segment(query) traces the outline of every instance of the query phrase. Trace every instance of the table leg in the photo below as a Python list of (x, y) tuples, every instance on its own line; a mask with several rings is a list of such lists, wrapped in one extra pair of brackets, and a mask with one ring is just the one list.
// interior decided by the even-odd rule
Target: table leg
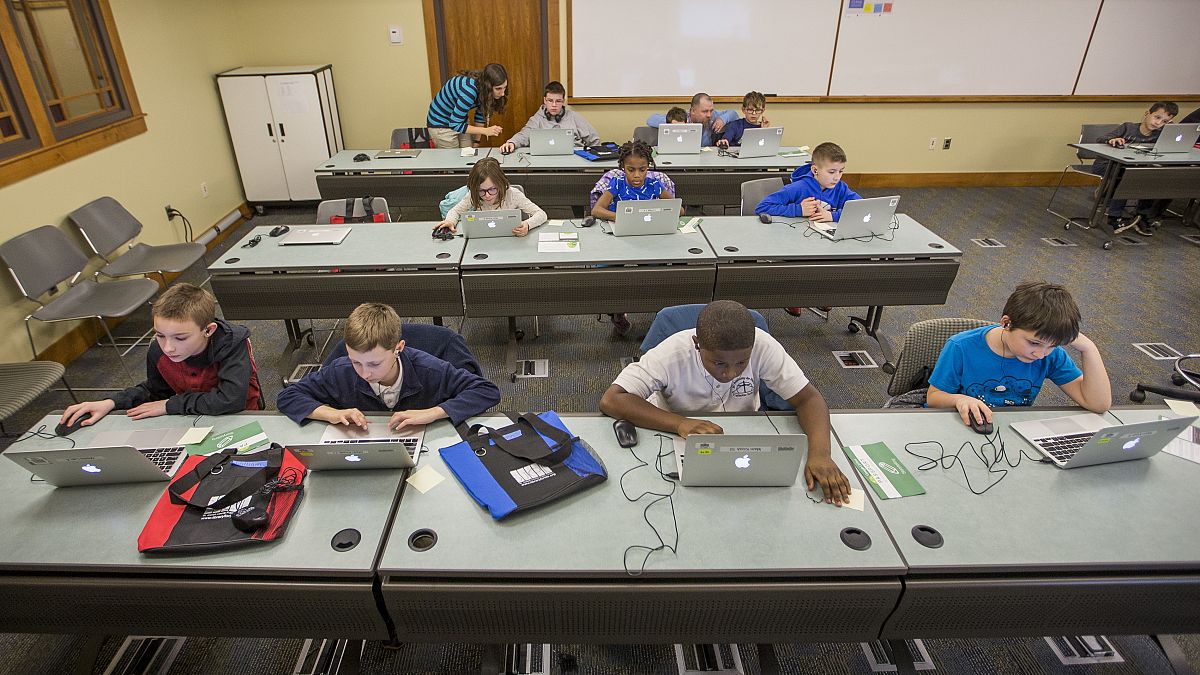
[(505, 645), (499, 644), (485, 644), (481, 655), (480, 666), (480, 675), (503, 675), (505, 671)]
[(1175, 675), (1196, 675), (1196, 671), (1189, 664), (1186, 656), (1181, 648), (1171, 635), (1152, 635), (1151, 638), (1159, 645), (1171, 666)]
[(284, 319), (285, 327), (288, 338), (288, 351), (294, 351), (300, 347), (306, 337), (311, 345), (315, 345), (315, 336), (312, 328), (303, 329), (300, 327), (298, 319)]
[(866, 316), (862, 318), (851, 316), (851, 321), (847, 328), (852, 333), (859, 332), (859, 325), (865, 330), (866, 334), (874, 339), (879, 346), (884, 358), (881, 368), (885, 373), (891, 374), (895, 372), (895, 367), (893, 363), (893, 353), (886, 335), (881, 334), (879, 330), (884, 307), (878, 306), (868, 306)]
[(516, 317), (510, 316), (508, 319), (508, 338), (505, 355), (505, 363), (510, 370), (510, 381), (515, 383), (517, 371), (516, 354), (517, 356), (517, 342), (524, 334), (517, 329)]
[(908, 647), (905, 640), (888, 640), (887, 643), (890, 647), (893, 662), (896, 666), (896, 671), (897, 675), (916, 675), (916, 671), (913, 657)]
[(757, 644), (759, 667), (761, 675), (779, 675), (781, 671), (779, 666), (778, 659), (773, 644)]
[(100, 652), (107, 638), (105, 635), (90, 635), (85, 637), (85, 641), (75, 662), (74, 674), (78, 675), (90, 675), (94, 672)]

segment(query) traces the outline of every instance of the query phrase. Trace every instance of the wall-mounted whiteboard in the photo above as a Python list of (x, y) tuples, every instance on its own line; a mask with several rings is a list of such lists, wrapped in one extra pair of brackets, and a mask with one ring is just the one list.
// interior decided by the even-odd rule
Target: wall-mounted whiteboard
[(1075, 94), (1185, 94), (1200, 91), (1200, 0), (1105, 0), (1079, 80)]
[(894, 0), (890, 12), (866, 13), (847, 2), (841, 19), (830, 96), (1046, 95), (1071, 95), (1101, 0)]
[(1200, 0), (834, 0), (569, 0), (571, 98), (677, 98), (682, 101), (698, 91), (737, 97), (752, 89), (780, 96), (932, 97), (936, 96), (1188, 95), (1200, 93)]
[(700, 90), (715, 96), (741, 96), (750, 90), (779, 95), (822, 96), (827, 89), (835, 37), (839, 5), (837, 0), (571, 0), (571, 97), (655, 97), (672, 96), (687, 99)]

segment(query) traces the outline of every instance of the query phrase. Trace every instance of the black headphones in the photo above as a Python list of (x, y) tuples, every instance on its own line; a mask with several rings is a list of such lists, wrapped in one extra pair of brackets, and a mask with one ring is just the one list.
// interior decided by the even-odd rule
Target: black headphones
[(542, 110), (547, 120), (555, 122), (560, 123), (565, 115), (566, 109), (565, 104), (563, 110), (559, 114), (555, 115), (551, 115), (543, 106)]

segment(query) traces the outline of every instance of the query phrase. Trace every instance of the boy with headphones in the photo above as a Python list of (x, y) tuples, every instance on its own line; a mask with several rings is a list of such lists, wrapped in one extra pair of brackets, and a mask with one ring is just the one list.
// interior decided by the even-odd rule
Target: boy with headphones
[(516, 148), (530, 146), (530, 129), (571, 129), (574, 133), (576, 146), (585, 147), (598, 144), (600, 140), (598, 133), (582, 116), (565, 106), (565, 87), (557, 81), (552, 81), (545, 86), (543, 104), (529, 119), (524, 126), (499, 148), (505, 154), (513, 152)]
[(368, 422), (363, 411), (392, 411), (388, 426), (394, 430), (425, 425), (447, 417), (456, 425), (489, 409), (500, 401), (500, 391), (494, 383), (415, 348), (405, 346), (400, 318), (392, 307), (379, 303), (362, 303), (347, 318), (344, 337), (347, 354), (281, 391), (277, 399), (278, 410), (300, 425), (312, 420), (367, 428)]
[(217, 415), (265, 408), (249, 340), (250, 329), (216, 318), (216, 299), (207, 291), (188, 283), (179, 283), (165, 290), (151, 306), (155, 339), (147, 349), (147, 381), (121, 391), (109, 399), (79, 403), (67, 408), (60, 421), (70, 425), (81, 419), (83, 426), (93, 425), (114, 409), (125, 410), (128, 418), (141, 419), (167, 414), (188, 415)]
[[(927, 406), (933, 408), (956, 408), (966, 425), (971, 426), (971, 417), (980, 422), (992, 422), (992, 407), (1032, 405), (1046, 379), (1050, 379), (1077, 404), (1095, 413), (1105, 413), (1112, 404), (1110, 382), (1100, 354), (1094, 342), (1079, 331), (1080, 311), (1068, 291), (1061, 286), (1042, 282), (1023, 282), (1008, 298), (999, 324), (964, 331), (947, 339), (929, 379)], [(1082, 368), (1078, 367), (1062, 345), (1068, 345), (1079, 352)]]
[(804, 474), (809, 491), (820, 482), (826, 502), (840, 505), (849, 501), (850, 484), (830, 456), (830, 420), (825, 400), (777, 340), (756, 327), (753, 317), (742, 304), (725, 299), (708, 304), (699, 314), (695, 329), (680, 331), (668, 337), (622, 371), (602, 396), (599, 409), (609, 416), (630, 421), (639, 427), (674, 433), (685, 438), (691, 434), (722, 434), (724, 429), (712, 421), (688, 417), (681, 413), (758, 411), (760, 380), (792, 405), (810, 444)]

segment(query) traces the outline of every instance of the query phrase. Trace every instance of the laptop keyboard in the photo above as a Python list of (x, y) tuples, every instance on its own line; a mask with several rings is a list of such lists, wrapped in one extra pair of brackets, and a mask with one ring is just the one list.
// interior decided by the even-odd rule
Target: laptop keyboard
[(147, 449), (139, 449), (139, 451), (148, 458), (165, 473), (168, 473), (173, 467), (179, 458), (186, 450), (182, 445), (178, 447)]
[(1061, 463), (1070, 460), (1082, 447), (1088, 443), (1096, 432), (1083, 432), (1039, 439), (1034, 442), (1055, 460)]
[(372, 444), (391, 443), (398, 443), (403, 444), (410, 453), (418, 448), (418, 437), (408, 437), (369, 438), (353, 439), (334, 439), (322, 441), (322, 444), (359, 444), (368, 443)]

